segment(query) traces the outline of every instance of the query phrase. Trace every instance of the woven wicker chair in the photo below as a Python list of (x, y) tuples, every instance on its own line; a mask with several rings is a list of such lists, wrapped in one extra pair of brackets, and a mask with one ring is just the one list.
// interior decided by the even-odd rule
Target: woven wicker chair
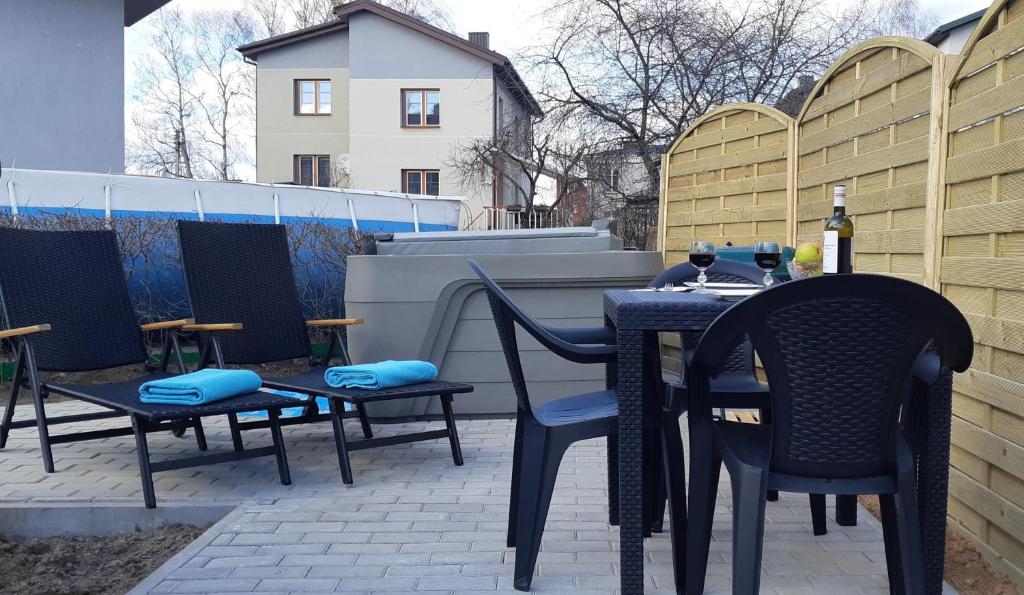
[[(452, 406), (454, 395), (473, 391), (472, 385), (439, 381), (382, 390), (336, 389), (325, 384), (324, 373), (336, 348), (341, 350), (341, 365), (351, 364), (341, 332), (345, 327), (363, 322), (351, 319), (305, 321), (299, 300), (285, 227), (281, 225), (179, 221), (177, 225), (182, 262), (193, 315), (197, 321), (209, 323), (241, 323), (241, 328), (209, 333), (202, 337), (201, 365), (261, 364), (296, 359), (308, 359), (311, 370), (287, 377), (264, 379), (264, 387), (306, 395), (305, 413), (298, 417), (281, 419), (282, 425), (327, 421), (332, 423), (343, 481), (348, 485), (354, 482), (349, 457), (350, 451), (448, 437), (456, 466), (463, 464)], [(435, 396), (440, 398), (446, 429), (374, 439), (365, 407), (369, 402)], [(323, 358), (313, 358), (308, 328), (326, 329), (329, 333), (329, 341)], [(353, 441), (347, 440), (342, 419), (356, 416), (360, 419), (365, 440)], [(241, 431), (266, 426), (263, 421), (240, 423), (232, 416), (230, 429), (237, 448), (241, 448)], [(328, 397), (329, 413), (319, 414), (315, 396)], [(355, 411), (344, 411), (344, 404), (351, 405)]]
[[(963, 372), (970, 364), (973, 347), (971, 331), (963, 315), (942, 296), (918, 284), (886, 276), (857, 274), (830, 276), (783, 284), (743, 301), (720, 316), (702, 337), (688, 367), (692, 445), (689, 538), (685, 549), (673, 543), (677, 564), (687, 563), (687, 593), (702, 593), (721, 462), (728, 468), (733, 490), (733, 593), (758, 593), (766, 490), (827, 494), (880, 494), (890, 585), (893, 592), (924, 593), (924, 574), (917, 504), (915, 458), (900, 426), (914, 382), (934, 382), (938, 374), (921, 372), (945, 368)], [(762, 425), (711, 421), (711, 381), (723, 371), (731, 351), (749, 336), (771, 382), (772, 424)], [(709, 445), (696, 436), (710, 436)]]
[[(276, 456), (282, 484), (291, 483), (278, 419), (280, 409), (294, 403), (285, 397), (257, 392), (200, 406), (146, 405), (139, 400), (139, 388), (144, 382), (173, 375), (167, 369), (173, 352), (181, 370), (185, 370), (177, 345), (177, 330), (202, 330), (190, 320), (139, 325), (131, 304), (115, 234), (111, 231), (36, 231), (0, 227), (0, 294), (6, 331), (0, 331), (0, 338), (13, 340), (16, 360), (12, 389), (0, 427), (0, 449), (6, 445), (10, 430), (36, 426), (46, 472), (54, 472), (52, 445), (130, 435), (135, 436), (146, 507), (157, 505), (151, 473), (262, 456)], [(274, 446), (151, 463), (146, 435), (162, 431), (180, 432), (194, 427), (199, 450), (207, 450), (200, 418), (267, 409)], [(108, 384), (66, 384), (42, 381), (40, 371), (75, 372), (99, 370), (149, 362), (149, 354), (143, 340), (143, 331), (164, 330), (166, 336), (160, 365), (142, 377)], [(108, 411), (48, 418), (44, 400), (47, 394), (60, 394), (103, 407)], [(50, 426), (91, 421), (129, 415), (132, 426), (50, 435)], [(12, 421), (20, 390), (26, 382), (31, 391), (35, 409), (35, 419)]]

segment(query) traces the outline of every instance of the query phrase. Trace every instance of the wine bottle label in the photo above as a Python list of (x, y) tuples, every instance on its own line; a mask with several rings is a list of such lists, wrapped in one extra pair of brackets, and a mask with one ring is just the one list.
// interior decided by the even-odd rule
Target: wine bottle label
[(838, 231), (827, 231), (824, 231), (823, 258), (823, 272), (827, 274), (839, 273), (839, 235)]

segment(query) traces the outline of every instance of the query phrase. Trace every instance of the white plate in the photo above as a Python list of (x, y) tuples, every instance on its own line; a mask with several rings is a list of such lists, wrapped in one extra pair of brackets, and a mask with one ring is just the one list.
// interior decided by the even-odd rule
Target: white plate
[(757, 289), (709, 289), (710, 293), (716, 294), (723, 297), (748, 297), (761, 291), (761, 287)]
[[(736, 290), (743, 289), (761, 289), (764, 287), (762, 284), (746, 283), (709, 282), (705, 284), (705, 288), (710, 289)], [(701, 285), (697, 282), (685, 282), (685, 285), (692, 288), (697, 288)]]

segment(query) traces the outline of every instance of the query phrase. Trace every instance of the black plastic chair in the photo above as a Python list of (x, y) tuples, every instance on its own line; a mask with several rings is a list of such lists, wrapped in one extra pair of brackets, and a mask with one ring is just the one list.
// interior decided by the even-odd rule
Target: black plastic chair
[[(131, 304), (115, 234), (111, 231), (38, 231), (0, 227), (0, 297), (6, 329), (0, 336), (15, 342), (16, 363), (12, 389), (0, 427), (0, 448), (5, 446), (10, 430), (37, 426), (45, 471), (54, 472), (52, 445), (130, 435), (135, 435), (145, 503), (149, 509), (156, 505), (152, 473), (263, 456), (276, 456), (282, 484), (291, 483), (278, 418), (280, 409), (294, 403), (285, 397), (257, 392), (200, 406), (146, 405), (139, 400), (139, 387), (146, 381), (172, 376), (167, 370), (173, 351), (180, 369), (184, 370), (175, 330), (191, 328), (188, 320), (139, 325)], [(207, 450), (201, 417), (267, 409), (274, 446), (151, 463), (146, 435), (161, 431), (181, 432), (194, 427), (199, 450)], [(43, 382), (39, 371), (70, 372), (92, 371), (147, 363), (147, 376), (114, 383), (86, 385)], [(44, 400), (49, 393), (64, 395), (106, 408), (103, 412), (55, 417), (46, 415)], [(132, 426), (50, 435), (50, 426), (91, 421), (129, 415)], [(166, 330), (160, 366), (149, 368), (143, 331)], [(13, 421), (13, 413), (23, 383), (31, 389), (36, 419)]]
[[(579, 440), (617, 435), (618, 426), (618, 405), (616, 392), (612, 389), (570, 396), (550, 401), (538, 407), (531, 406), (515, 333), (517, 324), (554, 354), (572, 362), (590, 364), (607, 363), (615, 358), (616, 346), (599, 344), (607, 339), (607, 333), (594, 329), (571, 330), (552, 328), (539, 324), (515, 304), (505, 291), (471, 259), (468, 263), (484, 284), (517, 398), (517, 420), (513, 459), (508, 538), (508, 546), (517, 548), (513, 587), (524, 592), (530, 589), (559, 464), (567, 448)], [(682, 464), (681, 454), (676, 463)]]
[[(944, 297), (918, 284), (887, 276), (857, 274), (831, 276), (787, 283), (747, 299), (721, 315), (708, 330), (695, 350), (688, 369), (691, 395), (691, 440), (710, 426), (711, 444), (691, 443), (691, 452), (710, 455), (691, 458), (691, 492), (687, 551), (688, 593), (702, 593), (721, 462), (728, 468), (733, 490), (733, 593), (750, 594), (758, 592), (766, 494), (768, 489), (823, 494), (880, 494), (890, 585), (893, 592), (924, 593), (924, 574), (917, 504), (914, 456), (901, 429), (914, 382), (924, 382), (916, 371), (927, 368), (965, 371), (970, 364), (973, 347), (972, 333), (962, 314)], [(711, 421), (710, 379), (720, 374), (733, 348), (749, 336), (770, 380), (773, 420), (770, 426)], [(679, 563), (682, 547), (674, 552)]]
[[(463, 465), (452, 405), (454, 395), (473, 391), (472, 385), (439, 381), (376, 391), (332, 388), (324, 381), (324, 373), (337, 347), (342, 365), (351, 364), (341, 332), (343, 328), (363, 321), (348, 319), (307, 321), (303, 315), (293, 272), (285, 225), (178, 221), (177, 228), (182, 261), (191, 308), (198, 323), (241, 323), (241, 328), (204, 335), (200, 366), (214, 365), (260, 364), (297, 359), (308, 359), (311, 370), (287, 377), (264, 379), (264, 387), (306, 395), (305, 412), (300, 416), (281, 420), (282, 425), (327, 421), (332, 423), (342, 478), (346, 485), (354, 482), (348, 453), (354, 450), (443, 438), (449, 439), (455, 465)], [(418, 397), (439, 396), (446, 429), (373, 439), (365, 403)], [(314, 358), (307, 328), (320, 328), (329, 330), (329, 341), (323, 357)], [(241, 449), (241, 431), (265, 427), (265, 422), (255, 421), (241, 424), (232, 416), (230, 429), (237, 449)], [(349, 441), (346, 437), (342, 419), (359, 417), (365, 440)], [(319, 414), (315, 396), (328, 397), (329, 413)], [(345, 404), (353, 405), (355, 411), (343, 411)]]

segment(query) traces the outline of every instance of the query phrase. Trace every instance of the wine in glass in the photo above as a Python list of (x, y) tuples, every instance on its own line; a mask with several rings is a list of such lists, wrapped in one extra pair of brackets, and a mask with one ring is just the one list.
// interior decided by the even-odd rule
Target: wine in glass
[(694, 293), (704, 294), (708, 293), (705, 284), (707, 280), (706, 270), (714, 264), (716, 256), (715, 246), (712, 242), (693, 241), (690, 246), (689, 255), (689, 262), (699, 270), (698, 281), (699, 287)]
[(778, 242), (770, 241), (756, 241), (754, 248), (754, 257), (756, 265), (766, 272), (763, 281), (765, 287), (769, 287), (773, 284), (774, 280), (771, 272), (781, 264), (781, 247)]

